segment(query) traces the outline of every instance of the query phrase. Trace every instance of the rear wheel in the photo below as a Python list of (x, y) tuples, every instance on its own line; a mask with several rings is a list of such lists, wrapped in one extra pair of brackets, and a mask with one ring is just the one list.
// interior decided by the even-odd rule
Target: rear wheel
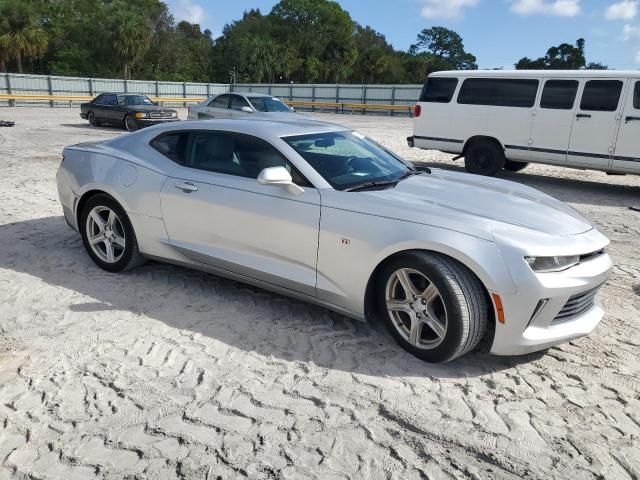
[(468, 352), (477, 346), (484, 334), (488, 320), (488, 303), (482, 286), (476, 276), (457, 261), (440, 254), (421, 252), (401, 254), (385, 264), (381, 270), (377, 285), (377, 294), (379, 309), (391, 334), (404, 349), (421, 359), (430, 362), (448, 362)]
[(500, 145), (495, 142), (488, 140), (477, 140), (468, 146), (465, 155), (465, 167), (468, 172), (475, 174), (489, 176), (493, 176), (503, 168), (505, 164), (505, 159), (504, 152)]
[(135, 131), (139, 128), (137, 123), (133, 117), (132, 115), (127, 115), (124, 120), (124, 125), (127, 131)]
[(88, 254), (99, 267), (110, 272), (119, 272), (131, 269), (143, 264), (145, 260), (139, 251), (136, 236), (130, 221), (124, 210), (111, 196), (100, 194), (92, 197), (87, 201), (82, 210), (80, 228), (83, 243)]
[(88, 116), (88, 120), (91, 126), (96, 127), (100, 126), (100, 124), (97, 119), (94, 112), (89, 112)]
[(528, 162), (522, 162), (518, 161), (506, 160), (504, 165), (504, 169), (508, 171), (515, 172), (517, 172), (522, 170), (528, 166)]

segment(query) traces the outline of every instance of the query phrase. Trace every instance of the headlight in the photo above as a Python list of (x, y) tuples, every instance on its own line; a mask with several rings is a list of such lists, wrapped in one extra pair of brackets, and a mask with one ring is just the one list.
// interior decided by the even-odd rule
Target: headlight
[(142, 112), (138, 112), (134, 114), (136, 119), (148, 118), (150, 114)]
[(173, 111), (175, 112), (171, 112), (171, 117), (173, 118), (177, 117), (177, 112)]
[(580, 258), (579, 254), (574, 256), (550, 257), (526, 257), (525, 259), (531, 268), (538, 273), (559, 272), (570, 268), (576, 265), (580, 262)]

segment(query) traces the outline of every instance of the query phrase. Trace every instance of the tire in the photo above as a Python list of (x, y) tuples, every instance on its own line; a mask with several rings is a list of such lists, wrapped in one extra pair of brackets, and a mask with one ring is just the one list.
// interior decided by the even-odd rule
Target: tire
[(513, 172), (517, 172), (522, 170), (527, 167), (529, 163), (527, 162), (514, 161), (510, 160), (505, 160), (504, 169), (507, 171)]
[(100, 126), (100, 122), (97, 119), (94, 113), (95, 112), (89, 112), (88, 117), (87, 116), (90, 125), (94, 127), (96, 127)]
[(99, 194), (90, 198), (83, 207), (79, 225), (84, 247), (91, 258), (100, 268), (110, 272), (120, 272), (133, 269), (145, 263), (145, 259), (139, 251), (137, 239), (131, 223), (123, 208), (111, 197), (105, 194)]
[[(451, 361), (474, 349), (482, 339), (488, 324), (489, 308), (483, 287), (475, 275), (459, 262), (440, 254), (421, 252), (410, 252), (395, 257), (383, 265), (377, 278), (376, 291), (378, 311), (395, 340), (409, 353), (427, 362), (442, 363)], [(407, 300), (401, 277), (407, 272), (409, 280), (418, 293), (417, 297)], [(415, 321), (418, 328), (411, 328)]]
[(124, 126), (127, 131), (131, 132), (135, 131), (139, 129), (139, 127), (135, 120), (131, 115), (127, 115), (124, 119)]
[(493, 176), (501, 170), (502, 170), (505, 164), (505, 159), (504, 152), (498, 144), (492, 141), (486, 140), (477, 140), (470, 145), (465, 153), (465, 168), (470, 173), (487, 176)]

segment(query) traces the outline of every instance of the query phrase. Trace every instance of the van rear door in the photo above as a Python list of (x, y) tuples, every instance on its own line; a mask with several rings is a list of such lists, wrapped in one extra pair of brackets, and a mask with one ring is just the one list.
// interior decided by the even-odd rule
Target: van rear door
[(591, 167), (605, 169), (610, 166), (614, 148), (614, 143), (622, 108), (620, 99), (626, 82), (622, 79), (612, 78), (610, 79), (596, 79), (588, 80), (584, 83), (582, 97), (574, 118), (567, 160), (568, 165)]
[(623, 112), (612, 164), (614, 170), (626, 171), (636, 173), (640, 173), (640, 80), (633, 79), (629, 88)]

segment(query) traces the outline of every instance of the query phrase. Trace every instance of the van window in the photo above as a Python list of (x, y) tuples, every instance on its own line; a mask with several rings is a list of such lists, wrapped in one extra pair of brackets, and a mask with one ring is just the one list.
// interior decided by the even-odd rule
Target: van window
[(583, 94), (580, 109), (586, 111), (607, 111), (611, 112), (617, 110), (623, 84), (623, 82), (618, 80), (591, 80), (586, 83)]
[(640, 81), (635, 83), (634, 93), (633, 104), (634, 109), (640, 109)]
[(419, 101), (421, 102), (434, 103), (450, 103), (458, 83), (458, 79), (454, 78), (429, 78), (425, 84), (422, 90)]
[(575, 100), (577, 93), (579, 82), (575, 80), (550, 80), (545, 83), (540, 104), (540, 107), (546, 109), (554, 109), (569, 110), (573, 109)]
[(539, 80), (527, 79), (504, 79), (477, 78), (464, 80), (458, 98), (458, 104), (486, 105), (493, 106), (518, 107), (529, 108), (534, 105), (539, 83)]

